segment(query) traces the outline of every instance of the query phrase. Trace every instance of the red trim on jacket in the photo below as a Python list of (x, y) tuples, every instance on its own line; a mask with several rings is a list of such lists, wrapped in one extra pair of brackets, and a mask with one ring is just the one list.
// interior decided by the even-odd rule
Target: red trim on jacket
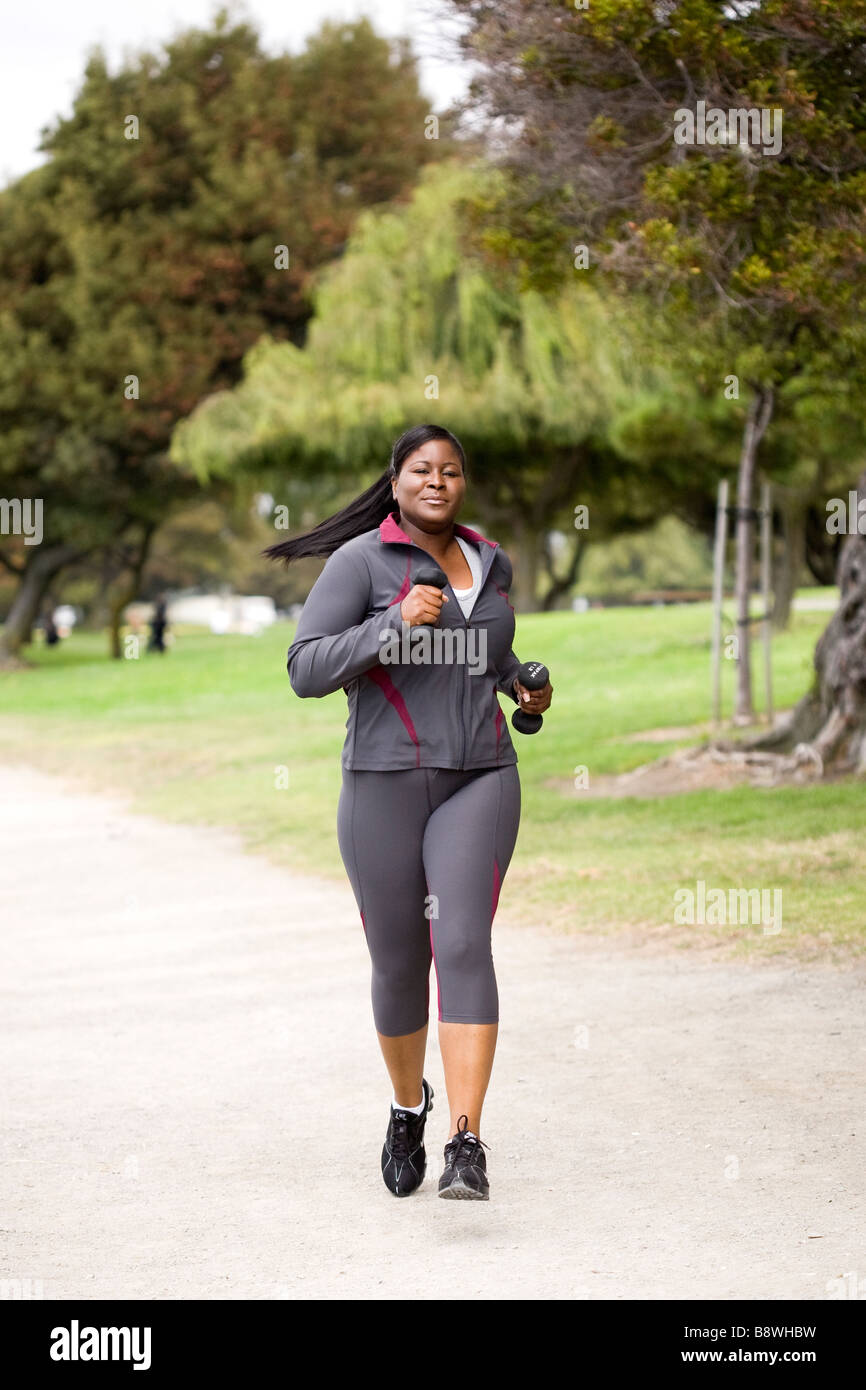
[[(380, 540), (384, 543), (396, 542), (416, 545), (400, 526), (397, 520), (399, 509), (389, 513), (379, 526)], [(499, 543), (489, 539), (472, 529), (454, 522), (454, 533), (467, 540), (486, 543), (492, 547), (497, 548)]]
[(410, 738), (415, 746), (416, 758), (416, 766), (420, 766), (420, 746), (416, 731), (401, 692), (396, 688), (388, 674), (378, 664), (364, 673), (367, 677), (379, 686), (387, 700), (392, 704), (408, 733)]

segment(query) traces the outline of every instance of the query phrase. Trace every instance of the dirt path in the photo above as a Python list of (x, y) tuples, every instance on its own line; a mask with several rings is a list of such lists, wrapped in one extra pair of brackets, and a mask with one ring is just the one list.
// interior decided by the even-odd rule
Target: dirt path
[(162, 824), (40, 773), (0, 767), (0, 899), (5, 1062), (0, 1279), (41, 1279), (45, 1298), (698, 1298), (827, 1298), (827, 1281), (855, 1270), (866, 1288), (866, 1215), (863, 1204), (864, 966), (732, 965), (559, 936), (509, 920), (507, 878), (493, 936), (502, 1008), (500, 1042), (484, 1119), (492, 1195), (489, 1204), (445, 1203), (436, 1196), (448, 1113), (434, 1023), (427, 1072), (437, 1096), (428, 1124), (428, 1176), (419, 1193), (398, 1202), (383, 1187), (378, 1165), (391, 1091), (373, 1032), (366, 947), (351, 891), (297, 876), (244, 853), (231, 833)]

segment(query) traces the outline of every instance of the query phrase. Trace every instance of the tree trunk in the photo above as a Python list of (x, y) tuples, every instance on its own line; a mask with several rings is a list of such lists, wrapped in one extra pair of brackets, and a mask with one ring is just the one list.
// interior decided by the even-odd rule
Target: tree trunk
[(827, 586), (835, 584), (840, 562), (843, 540), (841, 536), (827, 534), (827, 510), (823, 505), (819, 508), (814, 506), (807, 507), (805, 518), (805, 560), (810, 572), (818, 584)]
[(146, 527), (137, 546), (129, 569), (121, 575), (120, 587), (111, 595), (109, 611), (110, 656), (115, 659), (122, 659), (121, 634), (120, 630), (123, 610), (134, 598), (139, 591), (143, 572), (147, 560), (156, 526), (153, 524)]
[(137, 591), (137, 587), (128, 576), (126, 582), (120, 591), (116, 591), (110, 602), (108, 618), (109, 644), (109, 655), (114, 659), (121, 659), (123, 655), (121, 644), (121, 621), (123, 609), (132, 599)]
[(102, 564), (98, 587), (90, 604), (87, 615), (88, 624), (97, 630), (110, 626), (111, 621), (111, 588), (114, 581), (115, 575), (111, 567), (109, 550), (107, 546), (102, 553)]
[[(851, 771), (866, 772), (866, 536), (858, 534), (846, 536), (841, 552), (838, 575), (840, 604), (817, 643), (814, 656), (815, 678), (812, 688), (801, 700), (786, 721), (771, 733), (751, 742), (749, 746), (787, 751), (804, 745), (819, 764), (822, 773)], [(858, 484), (858, 500), (866, 498), (866, 475), (864, 471)]]
[(773, 628), (778, 631), (786, 629), (789, 622), (793, 599), (800, 577), (805, 555), (805, 503), (787, 490), (777, 485), (774, 489), (779, 507), (781, 523), (781, 537), (773, 579)]
[(560, 578), (556, 576), (552, 557), (546, 544), (543, 549), (546, 569), (550, 582), (541, 604), (542, 611), (552, 611), (556, 606), (558, 599), (569, 592), (576, 581), (587, 546), (586, 538), (577, 534), (575, 538), (566, 571)]
[(772, 415), (773, 403), (773, 387), (755, 386), (750, 402), (745, 425), (739, 466), (737, 504), (735, 580), (735, 596), (738, 634), (737, 678), (734, 724), (748, 724), (754, 721), (751, 678), (749, 604), (751, 590), (753, 551), (753, 494), (758, 446)]
[(28, 664), (21, 657), (22, 648), (32, 640), (32, 631), (43, 597), (60, 570), (82, 555), (70, 545), (59, 545), (49, 548), (38, 547), (28, 561), (0, 636), (0, 669), (20, 669)]
[(540, 532), (532, 528), (524, 521), (520, 520), (515, 527), (515, 555), (513, 588), (516, 596), (513, 600), (515, 609), (521, 612), (532, 612), (539, 611), (540, 606), (537, 599), (537, 582), (542, 540)]

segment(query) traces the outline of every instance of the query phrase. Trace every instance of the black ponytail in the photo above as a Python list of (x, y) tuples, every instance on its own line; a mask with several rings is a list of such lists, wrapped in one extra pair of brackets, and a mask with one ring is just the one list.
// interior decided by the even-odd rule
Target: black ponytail
[(271, 559), (282, 560), (287, 566), (292, 560), (313, 556), (328, 556), (348, 540), (378, 526), (396, 506), (392, 491), (392, 480), (396, 479), (406, 458), (431, 439), (448, 439), (460, 457), (464, 475), (466, 471), (465, 453), (458, 439), (444, 427), (433, 425), (417, 425), (404, 432), (394, 444), (388, 468), (377, 481), (339, 512), (321, 522), (309, 532), (274, 544), (260, 553)]

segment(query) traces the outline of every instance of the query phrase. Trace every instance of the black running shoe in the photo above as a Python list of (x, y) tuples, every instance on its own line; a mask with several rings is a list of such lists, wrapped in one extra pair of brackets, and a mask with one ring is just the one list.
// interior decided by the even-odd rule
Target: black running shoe
[(421, 1185), (426, 1171), (426, 1153), (423, 1141), (427, 1113), (432, 1107), (433, 1090), (427, 1081), (422, 1079), (423, 1096), (427, 1103), (420, 1115), (416, 1115), (411, 1111), (395, 1109), (392, 1105), (388, 1129), (381, 1159), (383, 1180), (390, 1191), (398, 1197), (409, 1195)]
[(486, 1159), (483, 1151), (487, 1146), (476, 1136), (468, 1131), (468, 1116), (463, 1115), (458, 1118), (458, 1133), (445, 1146), (445, 1168), (439, 1181), (439, 1196), (444, 1198), (459, 1199), (489, 1200), (489, 1183), (486, 1171)]

